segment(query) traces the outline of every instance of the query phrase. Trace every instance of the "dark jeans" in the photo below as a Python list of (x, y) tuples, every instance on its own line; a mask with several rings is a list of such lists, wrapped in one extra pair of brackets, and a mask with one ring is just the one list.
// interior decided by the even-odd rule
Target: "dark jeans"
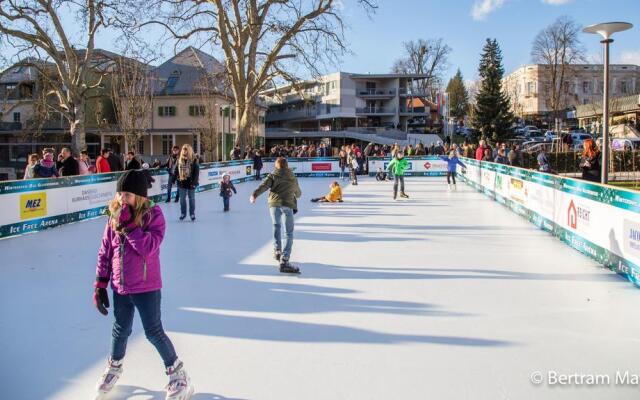
[(261, 169), (255, 169), (254, 172), (255, 180), (260, 180), (261, 176), (261, 172), (260, 174)]
[(345, 179), (345, 172), (346, 166), (340, 166), (341, 173), (340, 174), (340, 179)]
[[(167, 188), (167, 201), (171, 201), (172, 187), (176, 180), (174, 176), (170, 174), (169, 176)], [(179, 197), (179, 189), (176, 195), (176, 201), (178, 201)]]
[(447, 171), (447, 183), (450, 184), (451, 184), (451, 178), (452, 180), (454, 185), (456, 185), (456, 173), (454, 170), (453, 172), (449, 171), (448, 173)]
[(227, 211), (229, 210), (230, 198), (231, 197), (224, 196), (222, 197), (223, 201), (224, 210)]
[(115, 321), (113, 327), (111, 357), (114, 360), (122, 360), (125, 355), (128, 338), (132, 331), (132, 327), (135, 309), (138, 310), (147, 339), (154, 345), (162, 358), (166, 367), (173, 365), (177, 358), (176, 352), (170, 340), (165, 333), (161, 321), (161, 291), (158, 290), (150, 292), (127, 295), (120, 295), (113, 291), (113, 300)]
[(186, 215), (187, 211), (187, 196), (189, 200), (189, 215), (194, 217), (195, 213), (195, 189), (190, 189), (178, 188), (178, 192), (180, 199), (181, 215)]
[(397, 193), (398, 189), (398, 183), (400, 183), (400, 189), (401, 193), (404, 193), (404, 176), (396, 175), (394, 175), (394, 193)]

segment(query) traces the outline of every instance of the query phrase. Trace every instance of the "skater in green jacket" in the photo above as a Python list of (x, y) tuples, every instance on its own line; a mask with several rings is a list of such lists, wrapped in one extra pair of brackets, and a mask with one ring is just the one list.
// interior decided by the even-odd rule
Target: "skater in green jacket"
[(394, 201), (397, 197), (398, 188), (398, 184), (400, 181), (400, 196), (403, 198), (408, 198), (409, 196), (405, 193), (404, 186), (404, 175), (405, 171), (409, 168), (409, 162), (404, 158), (404, 154), (400, 151), (396, 153), (396, 154), (393, 160), (389, 164), (387, 168), (388, 171), (391, 171), (394, 177), (394, 188), (393, 195)]

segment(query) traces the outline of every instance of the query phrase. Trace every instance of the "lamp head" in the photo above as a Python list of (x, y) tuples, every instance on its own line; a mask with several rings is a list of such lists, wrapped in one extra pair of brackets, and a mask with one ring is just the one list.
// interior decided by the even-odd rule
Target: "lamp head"
[(634, 26), (630, 23), (624, 22), (609, 22), (605, 23), (601, 23), (585, 27), (583, 30), (584, 33), (600, 34), (607, 41), (614, 33), (624, 31), (632, 28)]

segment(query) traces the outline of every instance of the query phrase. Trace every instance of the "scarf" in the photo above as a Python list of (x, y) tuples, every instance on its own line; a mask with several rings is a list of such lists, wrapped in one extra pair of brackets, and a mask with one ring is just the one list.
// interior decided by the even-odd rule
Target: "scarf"
[(182, 157), (179, 159), (178, 166), (178, 173), (179, 179), (180, 181), (184, 181), (188, 179), (190, 177), (191, 173), (192, 162), (188, 158)]
[(53, 155), (47, 153), (41, 161), (40, 159), (40, 163), (43, 167), (47, 168), (51, 168), (55, 166), (56, 165), (54, 161), (53, 160)]

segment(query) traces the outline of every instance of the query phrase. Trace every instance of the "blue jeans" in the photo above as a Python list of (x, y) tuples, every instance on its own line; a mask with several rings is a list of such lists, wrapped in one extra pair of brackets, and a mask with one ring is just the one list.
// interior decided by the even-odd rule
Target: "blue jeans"
[[(274, 250), (278, 252), (282, 251), (282, 260), (285, 261), (289, 260), (291, 254), (293, 243), (294, 221), (294, 217), (293, 210), (288, 207), (270, 207), (270, 212), (273, 224), (274, 246)], [(282, 231), (281, 229), (283, 216), (284, 218), (285, 232), (284, 249), (282, 249)]]
[(224, 196), (223, 197), (223, 203), (224, 209), (225, 211), (229, 210), (230, 201), (230, 197)]
[(255, 169), (254, 172), (255, 180), (260, 180), (261, 176), (261, 169)]
[(181, 215), (187, 215), (187, 196), (189, 200), (189, 215), (194, 217), (195, 213), (195, 189), (189, 189), (179, 188), (178, 193), (180, 200)]
[[(175, 182), (176, 179), (175, 178), (173, 175), (169, 174), (169, 176), (167, 188), (167, 201), (170, 201), (172, 196), (172, 187)], [(178, 192), (176, 195), (176, 200), (178, 200), (179, 194), (179, 189)]]
[(161, 291), (158, 290), (150, 292), (127, 295), (120, 295), (113, 291), (113, 301), (115, 321), (113, 327), (111, 357), (114, 360), (122, 360), (125, 355), (128, 338), (132, 331), (132, 327), (135, 309), (138, 310), (147, 339), (154, 345), (162, 358), (166, 367), (173, 365), (177, 358), (175, 350), (172, 343), (165, 333), (161, 321)]

